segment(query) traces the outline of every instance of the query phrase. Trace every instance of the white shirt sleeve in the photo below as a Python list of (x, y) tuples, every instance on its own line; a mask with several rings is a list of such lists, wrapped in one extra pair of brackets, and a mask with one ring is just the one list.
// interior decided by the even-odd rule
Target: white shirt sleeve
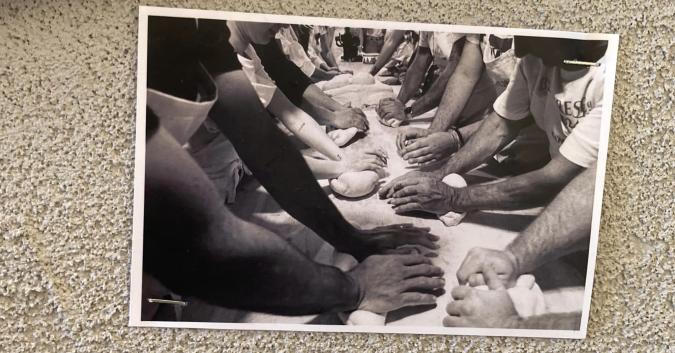
[(315, 66), (305, 52), (301, 45), (297, 40), (294, 35), (291, 28), (285, 28), (278, 32), (276, 38), (280, 40), (282, 49), (284, 53), (295, 65), (299, 67), (306, 76), (311, 77), (315, 70)]
[(525, 60), (520, 60), (517, 65), (511, 77), (508, 85), (504, 92), (497, 98), (493, 105), (494, 111), (502, 117), (511, 120), (520, 120), (530, 116), (530, 93), (524, 71)]
[(275, 82), (270, 77), (265, 70), (260, 59), (253, 48), (250, 45), (245, 52), (250, 58), (250, 59), (238, 54), (238, 58), (242, 66), (242, 69), (254, 88), (262, 104), (266, 107), (268, 106), (277, 89)]
[(566, 138), (560, 147), (559, 152), (563, 156), (568, 160), (582, 167), (587, 168), (597, 160), (598, 153), (602, 119), (602, 93), (597, 101), (597, 105), (590, 110), (585, 117), (579, 120), (578, 124)]

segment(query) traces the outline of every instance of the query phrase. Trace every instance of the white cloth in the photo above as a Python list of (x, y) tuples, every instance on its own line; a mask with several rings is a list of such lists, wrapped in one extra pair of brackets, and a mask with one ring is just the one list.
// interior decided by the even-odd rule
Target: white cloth
[(308, 56), (299, 42), (297, 36), (291, 27), (284, 27), (276, 34), (276, 38), (280, 40), (282, 49), (284, 53), (295, 65), (299, 67), (306, 76), (311, 77), (317, 67)]
[(185, 145), (189, 139), (199, 127), (206, 118), (212, 106), (214, 105), (217, 98), (217, 89), (212, 79), (203, 67), (201, 67), (200, 78), (200, 85), (203, 86), (201, 91), (209, 92), (208, 97), (204, 97), (195, 101), (179, 98), (153, 89), (147, 89), (147, 93), (146, 97), (148, 106), (159, 119), (162, 125), (181, 145)]
[(495, 112), (506, 119), (520, 120), (532, 115), (537, 125), (546, 132), (549, 142), (549, 151), (552, 158), (560, 154), (571, 162), (583, 167), (589, 167), (597, 158), (600, 135), (605, 67), (604, 58), (599, 61), (600, 65), (573, 72), (569, 72), (557, 67), (545, 67), (541, 59), (528, 55), (519, 61), (507, 88), (494, 103)]
[(265, 70), (259, 57), (251, 45), (249, 45), (244, 53), (246, 56), (238, 54), (238, 59), (242, 66), (242, 69), (254, 88), (262, 104), (266, 107), (268, 106), (277, 89), (276, 83), (273, 81)]
[[(548, 311), (544, 295), (540, 287), (536, 284), (535, 277), (529, 274), (519, 276), (514, 287), (508, 289), (507, 291), (516, 311), (521, 318), (546, 314)], [(473, 287), (480, 290), (490, 290), (486, 285)]]
[[(482, 56), (487, 75), (492, 81), (495, 87), (498, 96), (506, 89), (515, 69), (518, 59), (515, 55), (513, 44), (513, 36), (504, 35), (496, 36), (492, 34), (485, 34), (481, 43)], [(510, 42), (509, 50), (503, 50), (506, 48), (499, 48), (489, 42), (492, 37), (493, 42), (503, 42), (505, 44)], [(497, 41), (493, 39), (498, 38)]]

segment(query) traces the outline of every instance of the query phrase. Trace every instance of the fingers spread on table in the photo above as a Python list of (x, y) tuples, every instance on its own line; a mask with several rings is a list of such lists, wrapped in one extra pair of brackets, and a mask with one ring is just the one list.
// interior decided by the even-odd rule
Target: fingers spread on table
[(416, 264), (418, 265), (409, 266), (405, 268), (404, 272), (405, 278), (408, 278), (420, 276), (424, 276), (433, 277), (441, 276), (445, 273), (440, 267), (429, 264)]

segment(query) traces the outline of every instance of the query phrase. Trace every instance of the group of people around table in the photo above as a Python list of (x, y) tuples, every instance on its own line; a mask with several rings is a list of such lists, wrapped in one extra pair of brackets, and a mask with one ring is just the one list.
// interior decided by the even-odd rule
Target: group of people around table
[[(388, 156), (380, 149), (355, 151), (337, 146), (325, 130), (355, 128), (366, 134), (370, 126), (362, 110), (338, 103), (313, 84), (343, 73), (331, 50), (335, 29), (325, 27), (150, 16), (148, 26), (145, 186), (143, 253), (144, 286), (155, 282), (177, 295), (196, 298), (221, 307), (285, 315), (298, 315), (361, 310), (384, 313), (406, 306), (447, 304), (446, 326), (579, 329), (580, 312), (520, 318), (506, 292), (521, 274), (530, 273), (546, 263), (589, 246), (597, 154), (600, 134), (606, 42), (532, 37), (425, 32), (415, 33), (413, 55), (396, 56), (413, 38), (405, 31), (378, 31), (386, 37), (371, 74), (394, 68), (390, 60), (406, 64), (399, 96), (382, 100), (376, 110), (381, 124), (398, 128), (397, 146), (402, 158), (420, 168), (393, 180), (378, 191), (397, 214), (418, 211), (439, 214), (490, 209), (517, 209), (546, 206), (540, 215), (503, 250), (472, 248), (456, 273), (460, 286), (453, 289), (451, 303), (436, 303), (437, 290), (444, 288), (443, 270), (431, 262), (439, 237), (425, 229), (402, 223), (365, 230), (351, 225), (341, 214), (317, 182), (317, 178), (333, 178), (347, 171), (384, 170)], [(339, 251), (353, 256), (359, 263), (349, 271), (314, 262), (281, 234), (237, 216), (227, 206), (236, 202), (237, 183), (251, 175), (263, 186), (283, 210)], [(502, 181), (453, 189), (441, 181), (449, 173), (464, 174), (487, 162), (500, 164), (512, 173)], [(411, 128), (405, 123), (436, 107), (435, 115), (429, 129)], [(143, 304), (143, 319), (155, 320), (159, 307)], [(563, 59), (585, 60), (598, 66), (564, 65)], [(292, 134), (313, 152), (307, 152), (291, 140)], [(144, 287), (144, 297), (158, 293)], [(478, 285), (487, 285), (491, 290), (475, 290)]]

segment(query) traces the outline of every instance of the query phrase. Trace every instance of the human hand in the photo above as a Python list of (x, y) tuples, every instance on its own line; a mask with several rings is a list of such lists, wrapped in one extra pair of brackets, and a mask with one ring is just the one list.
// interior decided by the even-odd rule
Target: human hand
[(400, 126), (400, 124), (408, 119), (408, 118), (405, 112), (405, 108), (404, 104), (397, 99), (391, 98), (384, 98), (380, 100), (380, 101), (376, 110), (378, 116), (378, 120), (385, 126), (396, 127)]
[(401, 151), (409, 144), (415, 140), (427, 136), (431, 133), (426, 129), (414, 127), (405, 127), (399, 129), (396, 140), (397, 151), (399, 152), (399, 155), (402, 155)]
[(409, 144), (399, 151), (399, 155), (410, 164), (418, 164), (422, 166), (426, 166), (435, 163), (457, 151), (460, 146), (460, 140), (454, 131), (448, 132), (435, 132), (425, 137), (419, 138)]
[(432, 265), (429, 259), (420, 255), (374, 255), (367, 258), (348, 273), (358, 284), (362, 298), (359, 305), (358, 309), (383, 314), (406, 306), (427, 305), (433, 305), (436, 301), (436, 297), (428, 292), (444, 287), (445, 281), (441, 277), (443, 273), (442, 269)]
[(387, 153), (382, 148), (379, 147), (375, 148), (369, 148), (364, 150), (348, 153), (342, 163), (344, 172), (356, 172), (366, 170), (371, 170), (376, 172), (380, 177), (384, 177), (384, 169), (387, 165)]
[(338, 250), (353, 255), (357, 260), (361, 260), (371, 255), (378, 254), (410, 254), (417, 253), (426, 256), (435, 256), (434, 251), (440, 247), (435, 243), (439, 240), (438, 236), (429, 233), (430, 228), (422, 228), (416, 227), (411, 224), (395, 224), (393, 225), (383, 226), (365, 230), (356, 228), (347, 240), (347, 246), (342, 246)]
[(388, 202), (397, 214), (415, 211), (422, 211), (438, 215), (443, 215), (451, 211), (460, 213), (464, 211), (457, 207), (456, 202), (459, 193), (461, 189), (451, 187), (440, 180), (432, 178), (410, 178), (398, 184), (399, 188), (392, 194), (391, 198)]
[(517, 328), (521, 319), (518, 315), (511, 299), (508, 293), (503, 287), (498, 290), (482, 290), (473, 288), (466, 286), (459, 286), (454, 288), (451, 292), (454, 301), (450, 302), (446, 307), (447, 316), (443, 319), (443, 325), (447, 327), (472, 327), (495, 328)]
[[(518, 262), (515, 256), (508, 250), (502, 251), (483, 248), (472, 248), (464, 259), (457, 272), (457, 277), (460, 284), (468, 283), (472, 286), (488, 285), (492, 290), (501, 287), (510, 288), (514, 286), (520, 273), (518, 269)], [(496, 278), (496, 281), (486, 281), (486, 276), (490, 279)]]
[(369, 129), (368, 122), (366, 117), (362, 110), (357, 108), (348, 108), (333, 112), (332, 118), (329, 123), (336, 128), (345, 129), (352, 127), (356, 127), (358, 130), (363, 132)]
[(395, 191), (399, 190), (403, 185), (407, 185), (409, 180), (421, 178), (439, 178), (435, 172), (431, 172), (419, 171), (414, 170), (407, 173), (392, 180), (387, 184), (382, 187), (379, 192), (379, 197), (383, 199), (387, 199), (392, 197)]

